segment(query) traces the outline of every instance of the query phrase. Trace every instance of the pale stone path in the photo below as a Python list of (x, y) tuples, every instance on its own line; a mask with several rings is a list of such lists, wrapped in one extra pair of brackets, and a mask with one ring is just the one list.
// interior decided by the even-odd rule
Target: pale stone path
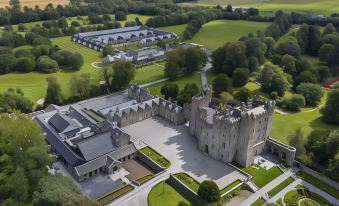
[(262, 197), (266, 197), (268, 192), (276, 186), (282, 182), (289, 177), (293, 175), (293, 171), (290, 169), (285, 172), (270, 182), (262, 188), (257, 191), (252, 195), (250, 196), (244, 201), (239, 205), (242, 206), (246, 206), (250, 205), (254, 202), (259, 198)]

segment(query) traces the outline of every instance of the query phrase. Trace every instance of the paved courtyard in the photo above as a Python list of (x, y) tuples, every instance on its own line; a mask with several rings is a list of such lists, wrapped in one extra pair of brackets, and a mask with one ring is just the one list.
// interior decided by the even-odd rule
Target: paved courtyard
[(138, 161), (134, 159), (132, 159), (122, 163), (122, 167), (126, 169), (129, 173), (126, 177), (127, 178), (130, 180), (135, 180), (139, 178), (143, 177), (147, 175), (153, 174), (153, 173), (150, 168), (149, 168), (145, 165)]
[(168, 171), (172, 173), (182, 172), (186, 172), (200, 182), (207, 179), (211, 179), (215, 181), (220, 189), (231, 183), (237, 179), (244, 179), (247, 177), (227, 164), (215, 160), (205, 155), (197, 149), (197, 143), (194, 137), (190, 136), (188, 128), (183, 125), (177, 126), (166, 120), (160, 117), (153, 117), (129, 126), (122, 128), (125, 132), (131, 135), (131, 139), (134, 141), (141, 139), (171, 161), (171, 166)]

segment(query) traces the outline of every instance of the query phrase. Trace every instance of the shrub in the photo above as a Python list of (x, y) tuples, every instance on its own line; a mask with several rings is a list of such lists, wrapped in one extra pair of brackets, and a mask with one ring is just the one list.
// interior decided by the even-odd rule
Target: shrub
[(207, 180), (204, 180), (200, 185), (198, 191), (198, 195), (204, 200), (211, 203), (211, 202), (215, 202), (219, 201), (221, 197), (220, 196), (220, 191), (218, 187), (215, 182)]

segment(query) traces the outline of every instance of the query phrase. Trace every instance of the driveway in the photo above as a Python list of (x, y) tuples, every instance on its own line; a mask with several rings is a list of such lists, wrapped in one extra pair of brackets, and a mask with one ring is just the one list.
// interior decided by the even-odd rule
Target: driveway
[(215, 160), (205, 155), (197, 149), (197, 143), (194, 137), (190, 136), (188, 128), (183, 125), (177, 126), (170, 122), (160, 117), (154, 117), (123, 128), (124, 131), (131, 135), (131, 139), (134, 141), (141, 139), (172, 162), (171, 163), (171, 167), (167, 171), (173, 173), (182, 172), (186, 172), (200, 182), (210, 179), (216, 182), (220, 189), (231, 183), (237, 179), (243, 179), (247, 178), (243, 174), (226, 164)]

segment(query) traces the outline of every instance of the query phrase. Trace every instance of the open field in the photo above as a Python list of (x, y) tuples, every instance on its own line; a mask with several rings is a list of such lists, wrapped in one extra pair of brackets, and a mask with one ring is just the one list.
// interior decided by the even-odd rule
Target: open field
[[(20, 0), (21, 5), (22, 7), (26, 6), (31, 7), (35, 7), (35, 5), (38, 5), (41, 9), (45, 8), (45, 7), (48, 3), (52, 3), (55, 7), (60, 4), (61, 5), (65, 5), (69, 3), (69, 0), (49, 0), (51, 1), (45, 0)], [(10, 0), (1, 0), (0, 3), (0, 8), (4, 8), (9, 5)]]
[(308, 12), (319, 14), (324, 14), (329, 15), (336, 12), (339, 12), (339, 1), (335, 0), (321, 0), (323, 1), (317, 0), (199, 0), (195, 2), (182, 3), (183, 6), (211, 6), (220, 5), (224, 7), (229, 4), (235, 7), (242, 7), (246, 8), (253, 7), (257, 8), (261, 11), (274, 13), (272, 12), (276, 11), (280, 9), (289, 12), (293, 11)]
[(254, 33), (258, 30), (263, 30), (270, 24), (261, 22), (254, 22), (238, 20), (215, 20), (204, 24), (197, 34), (188, 42), (192, 42), (201, 44), (208, 48), (213, 49), (213, 50), (225, 44), (225, 43), (238, 40), (241, 36), (250, 33)]
[(183, 25), (168, 26), (164, 27), (160, 27), (159, 29), (170, 32), (174, 32), (182, 38), (183, 34), (184, 31), (187, 26), (187, 24), (181, 24)]

